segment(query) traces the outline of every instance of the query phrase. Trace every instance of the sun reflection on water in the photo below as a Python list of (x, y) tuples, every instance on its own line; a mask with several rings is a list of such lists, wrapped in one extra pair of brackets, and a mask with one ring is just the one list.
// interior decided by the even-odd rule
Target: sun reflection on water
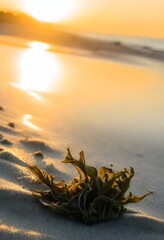
[[(19, 66), (21, 72), (20, 75), (20, 81), (18, 84), (14, 84), (18, 87), (29, 93), (34, 97), (38, 99), (40, 98), (36, 97), (37, 93), (42, 93), (49, 92), (55, 84), (57, 82), (57, 78), (59, 71), (59, 65), (55, 56), (51, 53), (47, 51), (49, 49), (49, 45), (44, 43), (38, 42), (33, 42), (28, 46), (31, 47), (22, 53), (20, 61)], [(31, 93), (35, 93), (36, 94), (31, 94)]]
[(32, 118), (33, 117), (29, 114), (25, 114), (23, 117), (22, 123), (27, 126), (33, 129), (33, 130), (40, 131), (41, 131), (41, 128), (35, 125), (31, 122)]

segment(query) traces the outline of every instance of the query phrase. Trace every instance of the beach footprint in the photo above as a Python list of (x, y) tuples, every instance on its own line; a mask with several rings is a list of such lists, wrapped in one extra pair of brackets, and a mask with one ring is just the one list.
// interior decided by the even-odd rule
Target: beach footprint
[(11, 146), (12, 144), (12, 142), (7, 139), (2, 135), (4, 134), (0, 134), (0, 144), (8, 146)]
[(63, 152), (57, 149), (54, 149), (52, 148), (48, 145), (42, 141), (37, 140), (33, 140), (26, 138), (22, 140), (20, 140), (21, 143), (26, 149), (27, 150), (31, 152), (41, 152), (47, 156), (52, 157), (58, 158), (62, 158), (63, 154)]
[(26, 163), (18, 157), (12, 152), (6, 150), (2, 150), (1, 152), (0, 150), (0, 161), (3, 160), (8, 161), (6, 162), (10, 162), (16, 164), (20, 166), (26, 167), (29, 165)]

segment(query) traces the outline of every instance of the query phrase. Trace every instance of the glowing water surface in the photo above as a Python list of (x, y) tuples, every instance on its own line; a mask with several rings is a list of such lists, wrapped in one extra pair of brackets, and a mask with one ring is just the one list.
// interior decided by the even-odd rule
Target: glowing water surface
[(41, 131), (41, 128), (35, 125), (31, 122), (32, 118), (33, 117), (29, 114), (25, 114), (23, 117), (22, 123), (27, 126), (33, 129), (33, 130), (40, 131)]
[(51, 85), (54, 84), (54, 81), (57, 80), (58, 68), (58, 64), (54, 56), (48, 52), (47, 53), (48, 47), (48, 45), (40, 42), (31, 42), (29, 48), (30, 49), (25, 50), (20, 58), (19, 63), (20, 61), (20, 81), (18, 84), (18, 86), (26, 91), (41, 92), (46, 92), (50, 90), (51, 89)]
[[(164, 141), (163, 135), (161, 134), (164, 130), (164, 97), (163, 92), (164, 86), (163, 81), (164, 71), (163, 64), (156, 61), (149, 61), (133, 57), (125, 62), (121, 60), (117, 62), (89, 57), (82, 57), (66, 54), (59, 54), (50, 52), (47, 44), (35, 42), (30, 42), (28, 48), (23, 48), (4, 45), (0, 45), (1, 57), (4, 63), (0, 67), (1, 80), (3, 89), (6, 85), (7, 92), (11, 91), (11, 95), (9, 94), (8, 102), (12, 101), (12, 105), (21, 111), (23, 116), (34, 116), (42, 120), (36, 126), (59, 135), (64, 145), (74, 143), (77, 147), (79, 142), (80, 146), (87, 145), (94, 145), (98, 150), (98, 145), (105, 150), (110, 141), (122, 144), (128, 140), (130, 145), (134, 138), (141, 145), (141, 141), (152, 141), (156, 143)], [(2, 91), (1, 96), (5, 95), (5, 91)], [(31, 119), (26, 119), (26, 123), (30, 120)], [(13, 84), (18, 88), (13, 88)]]

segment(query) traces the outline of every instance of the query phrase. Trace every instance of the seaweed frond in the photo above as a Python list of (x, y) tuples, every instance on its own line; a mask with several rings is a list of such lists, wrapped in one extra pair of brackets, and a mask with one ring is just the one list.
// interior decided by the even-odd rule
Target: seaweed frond
[(41, 170), (35, 165), (29, 167), (30, 169), (35, 175), (39, 181), (45, 184), (48, 188), (48, 190), (33, 190), (34, 195), (38, 198), (43, 205), (52, 209), (55, 213), (64, 215), (68, 216), (73, 219), (77, 219), (88, 225), (94, 224), (103, 221), (107, 221), (111, 219), (116, 218), (122, 214), (126, 211), (125, 205), (132, 203), (137, 203), (144, 199), (147, 196), (153, 192), (149, 192), (141, 196), (134, 196), (132, 193), (126, 194), (130, 186), (131, 179), (132, 179), (135, 173), (134, 169), (131, 166), (130, 170), (125, 169), (119, 172), (114, 172), (112, 168), (101, 167), (98, 171), (95, 167), (86, 165), (85, 157), (83, 150), (80, 154), (79, 160), (75, 159), (72, 155), (69, 148), (67, 150), (67, 155), (63, 163), (69, 163), (73, 165), (79, 173), (79, 177), (73, 179), (69, 185), (62, 181), (55, 182), (55, 176), (49, 174), (45, 171)]

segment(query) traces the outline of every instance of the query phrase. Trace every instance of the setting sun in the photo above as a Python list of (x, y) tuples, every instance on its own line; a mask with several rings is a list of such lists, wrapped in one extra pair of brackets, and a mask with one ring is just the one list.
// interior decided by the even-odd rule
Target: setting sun
[(40, 21), (49, 22), (57, 22), (67, 18), (73, 13), (73, 11), (75, 4), (75, 0), (66, 0), (68, 1), (62, 0), (27, 0), (29, 1), (24, 1), (24, 5), (26, 12), (35, 18)]

